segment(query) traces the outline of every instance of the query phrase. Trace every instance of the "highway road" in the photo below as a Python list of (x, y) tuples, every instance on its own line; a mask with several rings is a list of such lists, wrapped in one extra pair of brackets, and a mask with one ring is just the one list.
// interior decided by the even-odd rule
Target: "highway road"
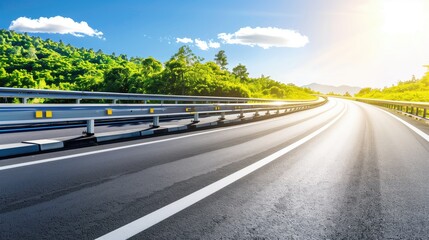
[(427, 239), (429, 235), (429, 142), (427, 133), (415, 132), (399, 120), (379, 108), (361, 103), (331, 98), (328, 103), (321, 107), (276, 118), (242, 125), (177, 134), (8, 159), (0, 160), (0, 239), (136, 239)]

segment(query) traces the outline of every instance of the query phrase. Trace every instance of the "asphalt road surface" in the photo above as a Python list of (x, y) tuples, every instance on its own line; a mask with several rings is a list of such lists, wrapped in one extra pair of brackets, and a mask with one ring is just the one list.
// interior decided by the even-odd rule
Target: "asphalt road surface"
[(130, 237), (134, 239), (429, 239), (429, 143), (424, 134), (420, 135), (381, 109), (365, 104), (332, 98), (325, 106), (268, 120), (230, 127), (178, 134), (9, 159), (0, 161), (0, 239), (118, 239)]

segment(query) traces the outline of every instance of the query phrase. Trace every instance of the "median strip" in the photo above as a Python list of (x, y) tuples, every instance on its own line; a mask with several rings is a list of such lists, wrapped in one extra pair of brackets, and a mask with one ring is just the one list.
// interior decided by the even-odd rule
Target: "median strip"
[(248, 166), (209, 185), (201, 189), (178, 200), (163, 207), (128, 224), (121, 227), (96, 239), (99, 240), (127, 239), (139, 233), (164, 220), (185, 209), (220, 190), (244, 177), (270, 163), (312, 139), (327, 129), (334, 124), (343, 116), (347, 109), (345, 106), (343, 111), (334, 119), (319, 129), (294, 143)]

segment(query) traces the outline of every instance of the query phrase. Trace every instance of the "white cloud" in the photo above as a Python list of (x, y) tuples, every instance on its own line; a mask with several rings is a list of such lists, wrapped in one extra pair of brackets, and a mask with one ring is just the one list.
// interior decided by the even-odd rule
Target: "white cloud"
[(191, 43), (200, 49), (204, 51), (206, 51), (210, 49), (211, 48), (220, 48), (220, 43), (212, 40), (208, 41), (200, 40), (202, 39), (197, 38), (193, 40), (192, 38), (185, 37), (183, 38), (176, 38), (176, 43), (185, 43), (183, 44)]
[(251, 46), (258, 46), (262, 48), (267, 49), (271, 47), (287, 47), (296, 48), (305, 46), (309, 42), (308, 37), (301, 34), (293, 30), (270, 27), (263, 28), (261, 27), (252, 28), (250, 27), (240, 28), (236, 33), (222, 33), (218, 34), (218, 38), (222, 40), (226, 44), (237, 44)]
[(209, 49), (209, 47), (206, 41), (201, 40), (197, 38), (196, 40), (195, 38), (195, 45), (202, 50), (204, 50), (204, 51)]
[(193, 43), (193, 40), (190, 38), (184, 37), (186, 38), (176, 38), (176, 43), (186, 43), (184, 44), (189, 43)]
[(183, 43), (185, 44), (190, 43), (194, 43), (195, 46), (204, 51), (211, 49), (209, 48), (213, 48), (215, 49), (220, 48), (220, 43), (212, 40), (208, 41), (205, 41), (198, 38), (194, 39), (194, 40), (190, 38), (186, 37), (182, 38), (176, 38), (176, 43)]
[(209, 47), (212, 48), (216, 48), (214, 49), (220, 48), (220, 43), (218, 42), (213, 42), (211, 39), (208, 44)]
[(104, 40), (102, 32), (92, 28), (85, 21), (77, 22), (70, 18), (60, 16), (50, 17), (51, 18), (41, 17), (38, 19), (32, 19), (25, 17), (20, 17), (12, 22), (10, 26), (9, 25), (9, 30), (14, 30), (19, 32), (42, 33), (51, 33), (66, 34), (70, 34), (77, 37), (82, 37), (85, 35), (93, 37), (94, 36)]

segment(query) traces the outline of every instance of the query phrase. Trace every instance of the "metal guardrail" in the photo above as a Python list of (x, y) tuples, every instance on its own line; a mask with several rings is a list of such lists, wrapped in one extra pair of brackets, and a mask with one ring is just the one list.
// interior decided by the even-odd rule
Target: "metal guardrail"
[[(255, 112), (254, 116), (259, 116), (259, 111), (271, 111), (276, 110), (279, 115), (281, 111), (287, 112), (298, 111), (318, 106), (325, 103), (327, 99), (321, 99), (314, 101), (288, 101), (279, 102), (278, 100), (249, 98), (209, 97), (134, 94), (91, 92), (59, 91), (6, 88), (0, 88), (0, 97), (21, 98), (43, 98), (66, 99), (76, 99), (78, 103), (80, 99), (103, 99), (120, 100), (139, 100), (144, 101), (153, 100), (160, 101), (161, 104), (0, 104), (0, 125), (45, 123), (58, 122), (83, 121), (87, 121), (87, 135), (94, 135), (94, 120), (107, 119), (149, 117), (153, 117), (152, 127), (159, 127), (159, 123), (160, 117), (167, 116), (193, 115), (193, 123), (199, 122), (199, 114), (212, 113), (216, 113), (220, 114), (220, 121), (225, 120), (225, 113), (239, 113), (239, 118), (243, 118), (245, 112)], [(180, 101), (193, 102), (188, 104), (163, 104), (171, 101), (176, 103)], [(201, 104), (194, 104), (199, 101)]]
[(225, 97), (201, 96), (166, 95), (150, 94), (117, 93), (109, 92), (100, 92), (78, 91), (49, 90), (17, 88), (10, 88), (0, 87), (0, 97), (7, 98), (18, 98), (22, 99), (22, 103), (27, 103), (28, 99), (33, 98), (62, 99), (74, 99), (78, 104), (82, 99), (112, 100), (112, 103), (116, 104), (119, 100), (134, 101), (142, 101), (146, 103), (148, 101), (159, 101), (162, 103), (165, 101), (178, 103), (179, 102), (191, 102), (195, 103), (202, 102), (207, 103), (211, 102), (224, 103), (236, 103), (259, 102), (268, 102), (283, 101), (281, 100), (255, 98)]
[(376, 99), (356, 98), (350, 98), (357, 101), (358, 101), (367, 103), (384, 107), (402, 112), (426, 119), (428, 119), (428, 116), (429, 102), (414, 102), (400, 101), (386, 100)]

